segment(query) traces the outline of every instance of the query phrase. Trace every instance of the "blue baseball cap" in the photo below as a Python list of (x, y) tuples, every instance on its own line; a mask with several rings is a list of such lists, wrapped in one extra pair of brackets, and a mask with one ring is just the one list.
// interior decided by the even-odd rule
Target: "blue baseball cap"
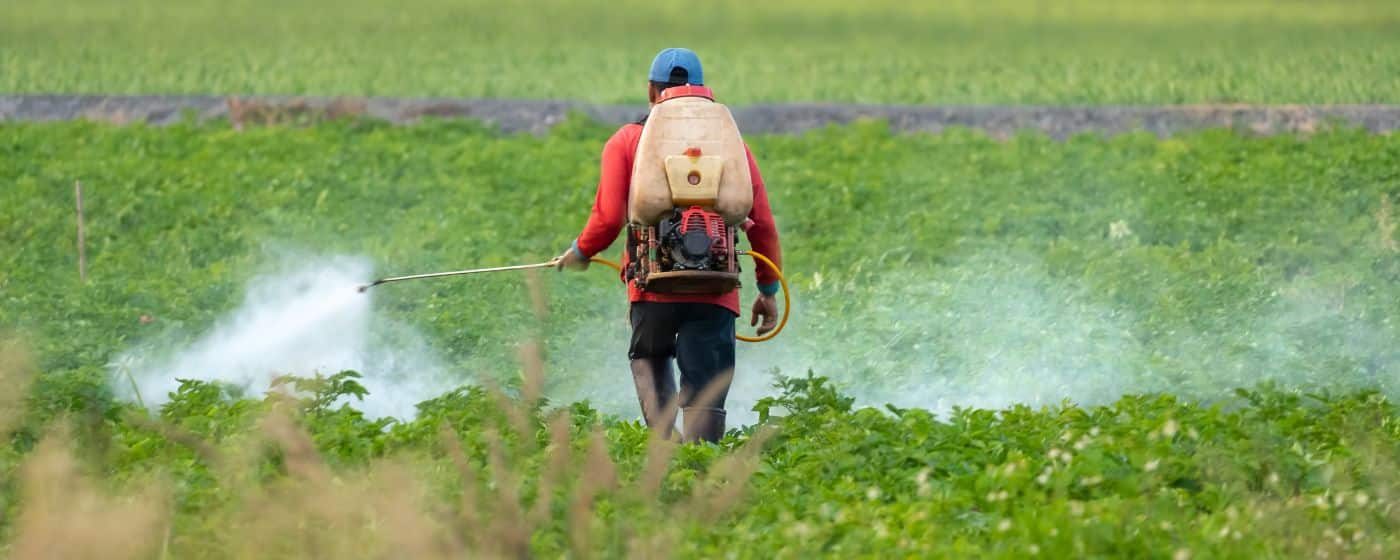
[(693, 51), (683, 48), (666, 48), (658, 53), (652, 63), (649, 74), (649, 80), (657, 82), (670, 82), (673, 69), (680, 68), (685, 70), (688, 76), (686, 83), (693, 85), (703, 85), (703, 70), (699, 58)]

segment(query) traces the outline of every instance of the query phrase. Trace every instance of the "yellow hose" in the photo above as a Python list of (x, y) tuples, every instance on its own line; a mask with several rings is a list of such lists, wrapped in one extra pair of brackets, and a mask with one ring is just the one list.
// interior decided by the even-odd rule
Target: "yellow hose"
[[(764, 255), (755, 251), (743, 251), (739, 254), (747, 255), (769, 267), (778, 277), (783, 295), (783, 312), (779, 323), (774, 330), (764, 335), (751, 337), (742, 335), (736, 335), (738, 340), (746, 342), (764, 342), (776, 337), (785, 327), (788, 322), (790, 314), (790, 295), (787, 281), (778, 266), (770, 259)], [(620, 272), (622, 268), (618, 263), (598, 257), (592, 257), (591, 262), (603, 265)]]
[(590, 259), (590, 262), (607, 266), (607, 267), (611, 268), (620, 273), (621, 271), (621, 265), (616, 262), (595, 256)]
[(747, 342), (761, 342), (769, 340), (777, 336), (785, 327), (788, 321), (790, 313), (790, 295), (787, 282), (779, 267), (770, 259), (762, 254), (752, 250), (740, 252), (768, 266), (778, 277), (783, 292), (783, 312), (779, 323), (775, 329), (764, 335), (752, 337), (738, 335), (736, 339)]

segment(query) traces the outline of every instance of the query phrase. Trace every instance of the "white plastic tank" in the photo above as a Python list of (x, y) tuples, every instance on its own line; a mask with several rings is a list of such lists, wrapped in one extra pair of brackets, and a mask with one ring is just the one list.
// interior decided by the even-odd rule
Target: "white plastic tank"
[(659, 102), (652, 107), (639, 141), (629, 191), (629, 220), (640, 225), (654, 225), (676, 207), (702, 206), (717, 212), (731, 225), (737, 225), (747, 218), (752, 207), (753, 189), (745, 149), (738, 127), (726, 106), (702, 97), (680, 97)]

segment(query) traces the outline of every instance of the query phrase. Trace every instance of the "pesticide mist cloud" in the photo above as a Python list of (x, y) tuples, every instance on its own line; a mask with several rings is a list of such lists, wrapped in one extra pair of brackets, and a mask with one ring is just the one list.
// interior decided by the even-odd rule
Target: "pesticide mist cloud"
[[(1107, 403), (1127, 393), (1162, 392), (1194, 398), (1224, 396), (1234, 389), (1271, 381), (1288, 385), (1353, 384), (1400, 395), (1395, 325), (1358, 321), (1327, 286), (1301, 281), (1279, 287), (1276, 300), (1214, 330), (1179, 329), (1147, 341), (1132, 333), (1143, 324), (1138, 310), (1114, 308), (1073, 278), (1052, 275), (1035, 255), (992, 252), (967, 256), (928, 274), (891, 275), (869, 283), (835, 276), (795, 283), (793, 320), (780, 338), (765, 344), (740, 344), (737, 368), (727, 407), (731, 426), (754, 422), (753, 404), (772, 393), (776, 374), (799, 376), (811, 371), (830, 378), (859, 405), (917, 407), (944, 414), (956, 407), (1000, 408), (1016, 404), (1049, 405), (1069, 400), (1083, 405)], [(411, 327), (374, 314), (372, 295), (356, 293), (355, 287), (374, 275), (368, 260), (356, 258), (320, 258), (280, 266), (250, 282), (242, 303), (201, 333), (182, 333), (129, 350), (112, 364), (113, 384), (118, 392), (134, 399), (128, 371), (147, 405), (159, 406), (182, 378), (222, 381), (258, 395), (275, 375), (358, 370), (371, 394), (355, 406), (373, 416), (412, 417), (415, 403), (438, 396), (472, 376), (458, 366), (450, 369), (429, 342)], [(586, 399), (599, 410), (625, 418), (639, 417), (626, 357), (628, 330), (620, 291), (609, 288), (575, 295), (577, 321), (547, 335), (546, 395), (557, 405)], [(1355, 379), (1336, 379), (1336, 363), (1357, 363)], [(493, 364), (509, 373), (514, 365)], [(516, 343), (502, 334), (499, 344)]]
[(1127, 319), (1092, 302), (1079, 287), (1051, 279), (1037, 260), (1024, 256), (976, 255), (937, 275), (904, 275), (866, 286), (826, 278), (814, 294), (802, 297), (784, 341), (765, 348), (745, 348), (740, 358), (748, 362), (746, 385), (735, 388), (743, 394), (772, 392), (761, 384), (772, 382), (774, 370), (785, 375), (804, 375), (808, 370), (831, 378), (860, 405), (914, 407), (945, 413), (956, 407), (1003, 407), (1013, 404), (1046, 405), (1069, 399), (1082, 403), (1105, 402), (1127, 392), (1156, 390), (1140, 372), (1142, 349), (1129, 333)]
[(242, 303), (185, 347), (161, 341), (125, 353), (112, 366), (116, 391), (134, 399), (129, 373), (143, 401), (150, 407), (166, 402), (181, 378), (218, 381), (241, 387), (255, 395), (267, 389), (272, 378), (286, 374), (309, 376), (315, 373), (330, 374), (349, 369), (362, 373), (361, 383), (370, 391), (364, 402), (353, 405), (372, 416), (412, 417), (415, 403), (431, 398), (453, 387), (439, 358), (421, 336), (409, 327), (372, 316), (371, 295), (358, 293), (356, 287), (372, 277), (372, 268), (366, 259), (343, 257), (300, 261), (251, 280)]
[[(829, 377), (861, 406), (893, 405), (948, 413), (955, 407), (1002, 408), (1013, 405), (1054, 405), (1066, 400), (1083, 405), (1106, 404), (1125, 394), (1159, 392), (1191, 398), (1216, 398), (1269, 381), (1287, 386), (1374, 387), (1390, 395), (1400, 394), (1400, 345), (1395, 345), (1396, 329), (1388, 320), (1371, 324), (1349, 313), (1336, 291), (1304, 281), (1278, 287), (1278, 297), (1212, 328), (1180, 328), (1147, 340), (1133, 334), (1143, 323), (1142, 310), (1112, 307), (1075, 278), (1052, 275), (1034, 254), (989, 252), (966, 256), (927, 274), (890, 275), (869, 284), (829, 277), (796, 294), (794, 321), (780, 339), (770, 344), (741, 345), (732, 403), (749, 405), (772, 391), (773, 372), (796, 377), (810, 371)], [(1341, 374), (1336, 364), (1351, 364), (1350, 373)]]

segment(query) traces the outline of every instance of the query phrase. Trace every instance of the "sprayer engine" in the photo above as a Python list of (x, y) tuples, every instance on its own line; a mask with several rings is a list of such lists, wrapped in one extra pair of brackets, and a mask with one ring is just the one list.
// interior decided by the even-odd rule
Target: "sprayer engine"
[(695, 207), (678, 211), (671, 217), (660, 222), (659, 229), (662, 245), (669, 248), (662, 260), (663, 265), (672, 270), (727, 270), (727, 263), (731, 241), (728, 235), (728, 229), (719, 215)]
[(684, 294), (725, 293), (738, 287), (739, 281), (735, 244), (737, 238), (733, 228), (727, 225), (721, 215), (697, 206), (686, 208), (677, 208), (655, 226), (632, 226), (629, 238), (630, 265), (627, 278), (646, 291)]

